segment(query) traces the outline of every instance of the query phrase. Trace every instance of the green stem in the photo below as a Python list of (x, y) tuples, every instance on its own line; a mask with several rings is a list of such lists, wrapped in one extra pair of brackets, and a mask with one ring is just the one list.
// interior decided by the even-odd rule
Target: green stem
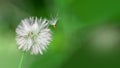
[(22, 64), (24, 57), (24, 53), (22, 53), (21, 58), (19, 63), (19, 67), (17, 68), (22, 68)]

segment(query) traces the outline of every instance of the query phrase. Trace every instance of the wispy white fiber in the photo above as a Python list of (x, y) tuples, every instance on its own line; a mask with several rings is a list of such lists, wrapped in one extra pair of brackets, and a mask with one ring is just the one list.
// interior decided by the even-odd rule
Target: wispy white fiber
[[(16, 39), (18, 45), (18, 49), (20, 49), (24, 51), (30, 51), (31, 54), (36, 54), (34, 55), (41, 53), (39, 54), (43, 54), (43, 51), (46, 50), (47, 46), (48, 46), (52, 39), (52, 37), (51, 30), (48, 28), (50, 20), (49, 22), (47, 19), (39, 18), (39, 20), (36, 16), (36, 18), (32, 17), (28, 18), (27, 18), (21, 21), (21, 22), (16, 29), (16, 36), (17, 34)], [(54, 24), (57, 22), (56, 20), (54, 21), (52, 19), (51, 23), (54, 22), (53, 25)]]

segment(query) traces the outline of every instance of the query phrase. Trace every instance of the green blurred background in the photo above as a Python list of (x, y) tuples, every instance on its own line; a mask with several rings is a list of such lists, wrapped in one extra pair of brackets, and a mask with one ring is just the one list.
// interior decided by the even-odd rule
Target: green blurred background
[(44, 55), (39, 55), (33, 56), (35, 55), (30, 55), (29, 53), (25, 54), (25, 57), (22, 66), (22, 68), (120, 68), (120, 0), (0, 0), (0, 68), (18, 68), (18, 66), (22, 52), (18, 49), (16, 44), (15, 37), (16, 35), (15, 30), (17, 26), (20, 22), (21, 20), (30, 16), (34, 16), (46, 18), (50, 19), (50, 16), (58, 14), (59, 18), (59, 19), (57, 23), (56, 28), (52, 28), (53, 34), (53, 40), (48, 48), (49, 49), (44, 52)]

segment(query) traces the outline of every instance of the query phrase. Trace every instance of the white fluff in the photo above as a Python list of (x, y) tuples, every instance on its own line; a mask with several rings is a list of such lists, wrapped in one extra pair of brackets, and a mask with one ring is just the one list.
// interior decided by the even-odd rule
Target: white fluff
[(58, 20), (58, 18), (56, 16), (54, 19), (53, 17), (50, 21), (49, 19), (49, 24), (54, 26), (54, 28)]
[(43, 51), (46, 50), (46, 49), (50, 42), (52, 38), (51, 39), (51, 35), (52, 37), (50, 29), (48, 27), (49, 22), (48, 24), (49, 21), (46, 19), (41, 19), (43, 18), (38, 19), (38, 18), (31, 17), (26, 19), (25, 19), (21, 21), (21, 22), (16, 29), (16, 36), (17, 34), (16, 39), (18, 45), (18, 49), (20, 49), (24, 51), (30, 51), (31, 54), (36, 54), (34, 55), (41, 53), (39, 54), (43, 54)]

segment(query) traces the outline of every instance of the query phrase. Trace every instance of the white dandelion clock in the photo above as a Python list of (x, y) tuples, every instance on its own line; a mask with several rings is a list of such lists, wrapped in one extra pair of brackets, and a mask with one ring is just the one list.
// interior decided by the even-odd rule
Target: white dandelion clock
[(30, 51), (31, 54), (36, 54), (34, 55), (41, 53), (39, 54), (43, 54), (43, 51), (46, 50), (47, 47), (51, 41), (52, 38), (50, 37), (52, 36), (51, 33), (50, 29), (48, 28), (49, 24), (48, 22), (50, 22), (46, 19), (41, 19), (43, 18), (38, 19), (38, 18), (31, 17), (26, 19), (25, 19), (21, 21), (21, 22), (16, 29), (16, 36), (17, 34), (16, 39), (18, 45), (18, 49), (20, 49), (24, 51)]

